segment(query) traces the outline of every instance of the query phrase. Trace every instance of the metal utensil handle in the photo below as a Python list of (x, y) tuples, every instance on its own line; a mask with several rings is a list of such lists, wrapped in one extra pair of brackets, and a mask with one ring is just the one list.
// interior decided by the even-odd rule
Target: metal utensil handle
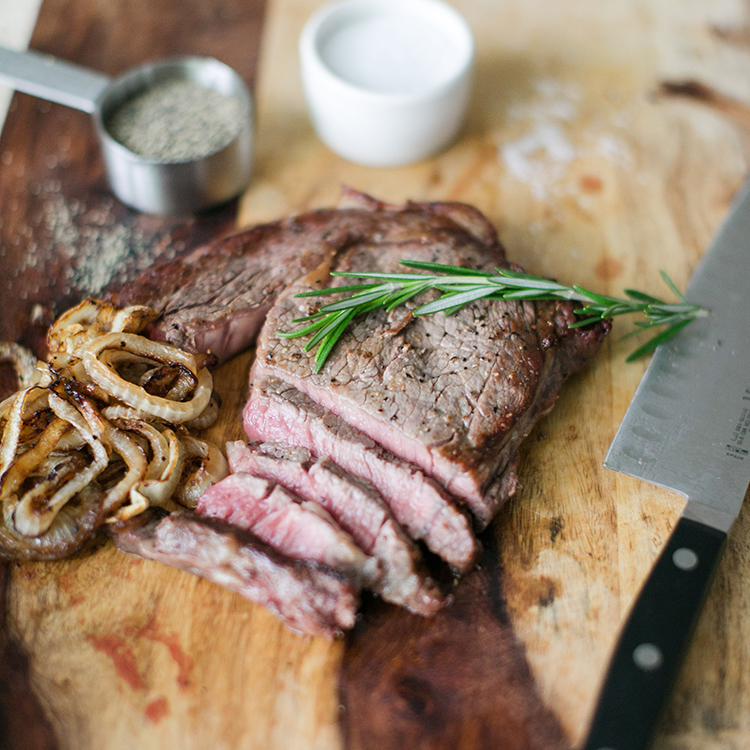
[(50, 56), (31, 51), (21, 52), (0, 48), (0, 83), (4, 83), (17, 90), (51, 101), (91, 113), (95, 112), (97, 99), (111, 81), (107, 76)]
[(679, 667), (682, 656), (707, 593), (726, 535), (722, 532), (683, 517), (679, 522), (638, 597), (623, 630), (609, 668), (592, 724), (589, 736), (582, 750), (644, 750), (650, 746), (654, 729)]

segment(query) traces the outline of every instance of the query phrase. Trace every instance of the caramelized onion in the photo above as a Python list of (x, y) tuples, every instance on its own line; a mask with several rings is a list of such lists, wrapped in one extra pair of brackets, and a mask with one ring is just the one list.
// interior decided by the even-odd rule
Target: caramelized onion
[(18, 392), (4, 401), (0, 405), (0, 419), (5, 422), (2, 434), (2, 444), (0, 448), (0, 479), (11, 461), (24, 437), (25, 428), (36, 421), (35, 416), (46, 407), (47, 390), (34, 386)]
[[(119, 508), (127, 499), (133, 486), (144, 477), (147, 466), (147, 460), (143, 451), (127, 433), (108, 424), (106, 432), (107, 438), (113, 448), (123, 459), (127, 467), (127, 471), (124, 477), (112, 488), (106, 494), (103, 504), (105, 513), (109, 513)], [(145, 510), (149, 505), (144, 506), (132, 512), (129, 517)]]
[(113, 332), (122, 332), (139, 333), (157, 314), (155, 310), (142, 306), (134, 306), (121, 309), (100, 300), (87, 299), (64, 313), (57, 319), (48, 332), (47, 339), (49, 353), (64, 352), (74, 354), (83, 346), (104, 333)]
[[(168, 441), (168, 452), (158, 477), (146, 479), (136, 484), (131, 491), (131, 498), (135, 496), (140, 498), (147, 506), (151, 504), (155, 505), (164, 506), (174, 495), (183, 472), (185, 451), (184, 446), (172, 430), (167, 429), (164, 433)], [(127, 520), (119, 517), (115, 520)]]
[(122, 404), (116, 404), (105, 407), (102, 411), (102, 415), (108, 420), (117, 423), (135, 425), (149, 421), (152, 417), (146, 413)]
[(67, 557), (80, 551), (94, 535), (103, 522), (103, 514), (100, 501), (103, 493), (95, 482), (90, 484), (62, 508), (46, 532), (36, 537), (18, 537), (11, 533), (4, 525), (0, 523), (0, 558), (8, 560), (55, 560)]
[[(56, 432), (63, 435), (58, 423), (62, 422), (64, 432), (70, 424), (76, 429), (90, 448), (93, 455), (93, 461), (86, 467), (79, 471), (50, 497), (42, 496), (32, 490), (19, 497), (10, 495), (4, 487), (0, 496), (6, 500), (3, 509), (6, 526), (19, 535), (32, 537), (41, 535), (49, 529), (55, 517), (63, 506), (102, 472), (109, 462), (109, 454), (99, 437), (93, 433), (77, 409), (52, 392), (49, 397), (50, 408), (59, 417), (48, 426), (53, 436), (45, 443), (40, 439), (36, 446), (27, 453), (23, 454), (9, 470), (6, 480), (10, 477), (12, 471), (30, 453), (40, 450), (40, 446), (51, 443)], [(15, 493), (19, 483), (15, 483)], [(42, 462), (36, 462), (35, 468)], [(55, 425), (55, 432), (50, 429)]]
[[(211, 397), (213, 382), (209, 371), (205, 368), (198, 370), (197, 357), (169, 345), (150, 341), (134, 334), (122, 333), (111, 333), (99, 337), (85, 347), (83, 355), (84, 368), (91, 379), (114, 397), (128, 405), (169, 422), (180, 423), (196, 418), (207, 406)], [(175, 362), (184, 366), (197, 378), (197, 385), (190, 400), (185, 402), (176, 401), (146, 393), (143, 388), (124, 379), (113, 369), (97, 358), (100, 353), (110, 348), (126, 351), (164, 363)]]
[(70, 428), (64, 419), (55, 419), (45, 429), (34, 446), (17, 457), (10, 465), (4, 474), (0, 486), (0, 500), (4, 500), (17, 492), (26, 477), (30, 475), (55, 448), (62, 435)]
[(221, 450), (213, 443), (185, 435), (182, 439), (186, 452), (185, 469), (180, 486), (175, 493), (173, 499), (180, 504), (189, 508), (195, 508), (200, 497), (211, 485), (228, 475), (229, 471), (228, 464)]
[(155, 310), (145, 306), (136, 305), (117, 310), (111, 321), (110, 330), (114, 331), (138, 333), (142, 331), (146, 326), (150, 322), (156, 318), (158, 314)]
[(213, 392), (208, 404), (201, 414), (195, 418), (184, 423), (186, 427), (198, 431), (206, 429), (212, 426), (218, 418), (220, 406), (220, 399), (217, 393)]
[(7, 399), (0, 406), (0, 415), (6, 420), (2, 436), (2, 443), (0, 447), (0, 480), (16, 454), (20, 438), (23, 418), (24, 401), (30, 389), (26, 389)]
[(0, 504), (0, 559), (53, 559), (77, 552), (103, 523), (124, 521), (154, 505), (168, 506), (173, 499), (193, 507), (204, 490), (229, 472), (226, 460), (218, 447), (190, 436), (189, 429), (205, 429), (217, 419), (219, 404), (205, 355), (185, 352), (175, 347), (147, 339), (139, 333), (156, 314), (151, 309), (136, 306), (121, 310), (99, 300), (87, 300), (63, 314), (51, 327), (48, 336), (49, 356), (46, 363), (33, 361), (33, 383), (0, 404)]

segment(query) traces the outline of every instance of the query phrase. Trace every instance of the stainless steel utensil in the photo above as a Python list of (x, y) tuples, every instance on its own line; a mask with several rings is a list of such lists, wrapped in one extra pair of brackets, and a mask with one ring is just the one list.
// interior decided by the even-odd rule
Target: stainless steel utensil
[(675, 491), (687, 497), (687, 506), (638, 597), (616, 647), (584, 750), (641, 750), (650, 744), (654, 728), (704, 600), (725, 539), (740, 510), (750, 479), (750, 182), (737, 196), (729, 215), (691, 279), (685, 296), (711, 311), (709, 315), (690, 324), (671, 341), (657, 348), (604, 461), (607, 467)]
[[(253, 112), (251, 96), (242, 78), (230, 67), (212, 58), (185, 56), (151, 62), (129, 70), (115, 79), (58, 59), (33, 52), (18, 52), (0, 48), (0, 81), (18, 90), (90, 113), (93, 117), (109, 183), (116, 196), (126, 204), (139, 211), (161, 214), (177, 214), (197, 212), (224, 203), (239, 194), (249, 184), (253, 161)], [(149, 87), (168, 80), (186, 80), (240, 99), (246, 114), (244, 125), (229, 143), (217, 151), (193, 160), (167, 163), (143, 158), (116, 141), (107, 131), (105, 124), (109, 115), (126, 100)]]

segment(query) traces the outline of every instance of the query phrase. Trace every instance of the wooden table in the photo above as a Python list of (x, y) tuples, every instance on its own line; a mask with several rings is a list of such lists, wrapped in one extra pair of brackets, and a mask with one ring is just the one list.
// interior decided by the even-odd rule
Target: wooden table
[[(519, 492), (482, 539), (486, 548), (481, 568), (461, 582), (454, 606), (428, 622), (368, 600), (362, 621), (348, 639), (334, 643), (292, 635), (268, 613), (205, 581), (121, 554), (109, 544), (91, 555), (61, 563), (15, 565), (5, 575), (7, 687), (0, 691), (9, 731), (28, 730), (21, 747), (70, 748), (402, 748), (571, 748), (582, 739), (619, 626), (683, 505), (681, 498), (600, 468), (604, 453), (644, 370), (644, 363), (625, 364), (631, 323), (618, 321), (606, 346), (591, 366), (566, 384), (554, 412), (533, 432), (524, 451)], [(747, 172), (750, 87), (750, 21), (740, 0), (639, 2), (454, 0), (476, 32), (478, 53), (475, 93), (466, 127), (455, 146), (435, 159), (407, 168), (378, 171), (346, 163), (319, 144), (307, 119), (297, 72), (296, 39), (316, 0), (268, 0), (258, 63), (258, 164), (252, 186), (236, 205), (189, 222), (134, 216), (108, 197), (84, 115), (18, 96), (0, 145), (0, 257), (6, 272), (0, 280), (0, 334), (37, 346), (48, 306), (57, 311), (110, 276), (127, 276), (160, 254), (181, 251), (238, 223), (245, 225), (336, 202), (342, 182), (386, 200), (462, 200), (480, 207), (497, 226), (511, 259), (533, 271), (617, 295), (627, 286), (666, 295), (657, 272), (664, 268), (682, 288)], [(227, 0), (152, 3), (103, 0), (45, 0), (32, 46), (110, 72), (166, 51), (214, 54), (253, 81), (262, 3)], [(658, 750), (715, 750), (750, 746), (750, 627), (743, 616), (750, 606), (750, 515), (745, 508), (733, 532), (656, 743)], [(245, 396), (249, 353), (229, 364), (217, 376), (225, 407), (214, 438), (240, 437), (237, 414)], [(92, 226), (110, 243), (125, 242), (132, 251), (127, 263), (103, 270), (92, 262)], [(49, 205), (71, 210), (69, 221), (46, 215)]]

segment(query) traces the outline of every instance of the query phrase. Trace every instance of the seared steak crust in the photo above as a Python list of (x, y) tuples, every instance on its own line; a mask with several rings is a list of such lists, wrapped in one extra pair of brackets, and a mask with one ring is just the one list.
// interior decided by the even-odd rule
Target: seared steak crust
[[(211, 351), (221, 363), (252, 345), (265, 317), (281, 291), (299, 277), (327, 264), (342, 249), (378, 236), (386, 224), (399, 224), (401, 211), (344, 187), (344, 197), (350, 207), (319, 210), (246, 229), (203, 246), (183, 258), (156, 264), (143, 272), (131, 283), (110, 292), (107, 298), (119, 305), (144, 304), (160, 311), (162, 315), (153, 328), (153, 337), (193, 351)], [(462, 224), (489, 243), (497, 243), (494, 229), (479, 211), (463, 204), (436, 203), (425, 205), (426, 216), (450, 230)]]
[(217, 583), (268, 609), (279, 617), (290, 627), (300, 632), (332, 638), (354, 625), (358, 601), (357, 592), (349, 579), (320, 565), (290, 559), (274, 551), (251, 534), (214, 519), (203, 518), (193, 513), (179, 512), (168, 515), (155, 511), (150, 511), (133, 523), (114, 534), (114, 540), (119, 549), (187, 571)]

